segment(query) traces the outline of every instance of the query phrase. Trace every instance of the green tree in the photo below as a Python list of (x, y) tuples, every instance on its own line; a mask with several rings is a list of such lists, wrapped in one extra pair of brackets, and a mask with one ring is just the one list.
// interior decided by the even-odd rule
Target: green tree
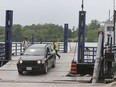
[(98, 21), (96, 20), (91, 20), (91, 22), (92, 23), (88, 24), (89, 29), (93, 30), (101, 28), (100, 27), (100, 25)]
[(98, 33), (100, 26), (99, 22), (96, 20), (92, 20), (90, 24), (86, 25), (86, 41), (91, 42), (93, 42), (97, 41), (98, 35)]
[(12, 39), (14, 41), (18, 41), (18, 42), (23, 40), (22, 35), (23, 35), (22, 30), (22, 26), (18, 24), (13, 26)]
[[(51, 24), (44, 23), (46, 24), (37, 24), (36, 26), (36, 24), (21, 26), (23, 25), (17, 24), (13, 25), (12, 36), (13, 39), (12, 40), (16, 42), (17, 41), (21, 41), (25, 38), (23, 37), (27, 37), (31, 42), (32, 36), (33, 33), (35, 38), (35, 41), (40, 41), (38, 40), (42, 39), (42, 41), (50, 41), (50, 42), (54, 40), (55, 39), (57, 39), (59, 41), (64, 41), (64, 29), (63, 27), (59, 25), (53, 24), (49, 23)], [(98, 35), (98, 30), (100, 26), (99, 22), (96, 20), (92, 20), (91, 23), (86, 25), (86, 31), (85, 29), (86, 35), (86, 41), (93, 42), (93, 41), (97, 41)], [(77, 30), (79, 29), (76, 29), (74, 26), (73, 28), (68, 30), (68, 37), (69, 39), (67, 40), (72, 41), (77, 41), (78, 34)], [(5, 27), (4, 26), (0, 26), (0, 41), (4, 41), (4, 38), (5, 34), (4, 36), (5, 31)]]
[(5, 27), (4, 26), (0, 26), (0, 40), (2, 43), (5, 39)]

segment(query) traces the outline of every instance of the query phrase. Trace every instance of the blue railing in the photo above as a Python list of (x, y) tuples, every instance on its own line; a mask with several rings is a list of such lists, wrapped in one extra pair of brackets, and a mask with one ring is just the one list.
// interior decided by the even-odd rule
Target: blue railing
[[(20, 55), (20, 54), (24, 52), (22, 51), (24, 51), (22, 46), (22, 42), (12, 42), (12, 55)], [(63, 52), (63, 48), (64, 50), (63, 46), (63, 42), (58, 42), (59, 50), (61, 52)], [(52, 44), (52, 42), (44, 42), (41, 44)], [(33, 43), (35, 44), (39, 44), (41, 43), (35, 42)]]
[(4, 59), (5, 57), (5, 44), (0, 43), (0, 59)]
[(85, 47), (84, 54), (84, 63), (94, 63), (95, 62), (95, 58), (97, 49), (97, 47)]
[(4, 43), (0, 43), (0, 67), (5, 63), (3, 62), (5, 59), (5, 44)]
[[(95, 58), (97, 47), (85, 47), (84, 58), (84, 62), (88, 63), (89, 62), (94, 63), (95, 62)], [(23, 51), (22, 42), (12, 42), (12, 54), (18, 56), (16, 55), (20, 55)], [(0, 61), (1, 59), (0, 63), (1, 65), (2, 63), (1, 62), (4, 61), (5, 57), (5, 44), (4, 43), (0, 43)], [(63, 52), (63, 42), (59, 42), (61, 43), (58, 43), (60, 50), (60, 52)], [(43, 44), (49, 44), (47, 43), (51, 44), (49, 43), (53, 44), (50, 42), (43, 42)], [(36, 42), (34, 42), (37, 44), (40, 44)]]
[[(96, 50), (97, 52), (97, 47), (85, 47), (84, 54), (84, 62), (86, 63), (91, 62), (89, 63), (94, 63), (95, 62)], [(116, 56), (116, 45), (112, 45), (112, 46), (111, 50), (112, 48), (111, 52), (115, 54), (115, 58)], [(108, 49), (105, 45), (104, 50), (104, 55), (107, 49), (108, 50), (110, 53), (110, 46), (109, 44)]]
[(20, 42), (12, 42), (12, 55), (20, 55), (23, 51), (22, 43)]

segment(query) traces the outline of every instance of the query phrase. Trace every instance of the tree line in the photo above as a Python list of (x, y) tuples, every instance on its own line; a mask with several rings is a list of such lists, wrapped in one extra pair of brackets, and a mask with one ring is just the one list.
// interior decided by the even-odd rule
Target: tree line
[[(23, 25), (18, 24), (14, 24), (13, 26), (12, 33), (12, 41), (15, 42), (22, 42), (25, 37), (27, 37), (29, 40), (30, 42), (32, 38), (32, 35), (34, 35), (34, 40), (35, 42), (39, 42), (41, 40), (44, 42), (53, 42), (51, 41), (56, 40), (60, 42), (64, 41), (64, 30), (63, 26), (54, 24), (49, 24), (45, 23), (47, 24), (40, 24), (34, 25), (36, 24), (21, 26)], [(91, 23), (90, 23), (86, 25), (86, 29), (85, 32), (86, 34), (85, 37), (86, 35), (85, 40), (88, 42), (96, 42), (98, 37), (98, 33), (100, 26), (99, 22), (96, 20), (92, 20)], [(73, 27), (72, 29), (68, 29), (68, 41), (73, 42), (77, 42), (78, 40), (78, 28)], [(0, 41), (3, 42), (4, 42), (5, 32), (5, 26), (0, 26)]]

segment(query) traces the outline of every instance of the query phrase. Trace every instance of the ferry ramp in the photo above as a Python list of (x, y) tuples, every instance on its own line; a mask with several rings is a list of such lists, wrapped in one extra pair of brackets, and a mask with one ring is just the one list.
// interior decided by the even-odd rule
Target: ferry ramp
[[(48, 70), (50, 71), (47, 74), (29, 73), (23, 75), (19, 75), (17, 70), (17, 66), (16, 65), (20, 56), (12, 56), (12, 60), (8, 62), (8, 63), (1, 67), (0, 68), (0, 86), (3, 87), (86, 87), (84, 86), (89, 87), (101, 87), (105, 85), (104, 83), (99, 83), (92, 85), (94, 84), (89, 83), (89, 79), (90, 81), (91, 77), (79, 77), (81, 76), (71, 77), (67, 76), (67, 75), (70, 71), (70, 67), (72, 59), (73, 59), (74, 53), (72, 51), (68, 53), (60, 53), (61, 57), (60, 59), (58, 58), (57, 57), (56, 67)], [(72, 49), (73, 51), (75, 50), (73, 49)]]

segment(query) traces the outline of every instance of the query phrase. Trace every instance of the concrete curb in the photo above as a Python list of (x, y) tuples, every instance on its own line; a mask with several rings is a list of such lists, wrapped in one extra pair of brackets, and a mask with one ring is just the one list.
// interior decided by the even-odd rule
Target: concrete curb
[(103, 86), (104, 87), (116, 87), (116, 81), (111, 83), (110, 83)]

